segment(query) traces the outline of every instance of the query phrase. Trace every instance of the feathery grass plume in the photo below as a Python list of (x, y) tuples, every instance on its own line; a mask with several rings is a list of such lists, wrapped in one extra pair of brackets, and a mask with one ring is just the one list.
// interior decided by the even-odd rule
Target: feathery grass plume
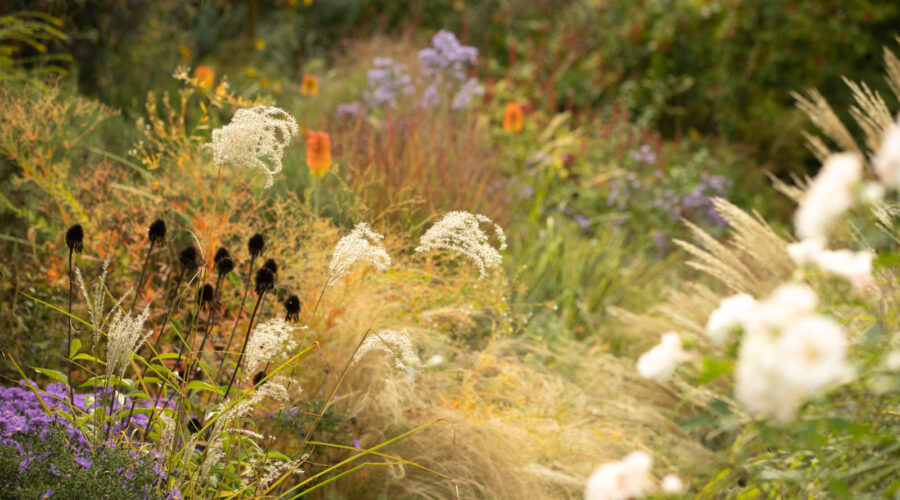
[(861, 150), (846, 127), (837, 116), (822, 94), (813, 88), (807, 92), (808, 98), (796, 92), (790, 93), (797, 102), (797, 107), (807, 115), (811, 120), (826, 136), (832, 140), (843, 150), (862, 154)]
[(844, 77), (844, 82), (850, 89), (855, 102), (850, 108), (850, 114), (864, 132), (867, 149), (871, 152), (876, 151), (881, 143), (882, 137), (886, 129), (893, 124), (893, 118), (883, 98), (876, 92), (870, 89), (864, 82), (856, 83)]
[(285, 300), (284, 305), (286, 313), (285, 321), (295, 321), (299, 320), (299, 315), (301, 308), (301, 303), (297, 295), (292, 295), (287, 299)]
[(358, 223), (349, 234), (341, 238), (335, 247), (334, 253), (329, 266), (329, 275), (326, 286), (329, 286), (348, 273), (351, 266), (357, 262), (366, 262), (380, 271), (386, 270), (390, 266), (391, 258), (380, 244), (384, 237), (376, 232), (366, 223)]
[(77, 253), (81, 253), (83, 250), (84, 230), (80, 224), (75, 224), (68, 229), (65, 236), (66, 244), (70, 251)]
[(248, 249), (249, 255), (253, 258), (257, 257), (261, 254), (264, 249), (265, 245), (265, 239), (260, 233), (256, 233), (248, 239)]
[[(884, 56), (886, 73), (885, 78), (890, 88), (899, 101), (900, 99), (900, 60), (891, 50), (884, 46)], [(900, 37), (898, 37), (896, 41), (900, 42)]]
[(238, 109), (229, 124), (212, 132), (212, 142), (203, 145), (213, 150), (215, 164), (220, 167), (230, 165), (235, 167), (258, 168), (266, 175), (265, 189), (271, 187), (274, 182), (274, 176), (282, 170), (282, 159), (285, 147), (289, 145), (292, 137), (298, 134), (299, 128), (295, 119), (285, 111), (277, 107), (263, 106)]
[(246, 359), (244, 375), (245, 380), (264, 362), (268, 362), (283, 352), (293, 350), (297, 345), (293, 338), (294, 327), (282, 318), (273, 318), (256, 326), (253, 330), (247, 343), (245, 359)]
[(89, 293), (86, 286), (80, 269), (76, 267), (75, 272), (76, 279), (79, 285), (87, 307), (93, 332), (92, 340), (94, 345), (98, 342), (103, 325), (124, 300), (131, 291), (131, 288), (123, 294), (115, 303), (109, 313), (104, 316), (106, 291), (105, 284), (111, 259), (107, 258), (102, 266), (102, 272), (98, 279), (92, 286), (92, 293)]
[(414, 372), (415, 368), (421, 365), (420, 359), (416, 353), (410, 340), (406, 329), (399, 331), (385, 329), (366, 337), (355, 354), (352, 359), (352, 364), (356, 364), (369, 353), (373, 351), (382, 351), (387, 353), (394, 357), (396, 368), (410, 373)]
[(127, 366), (127, 357), (131, 356), (146, 338), (142, 333), (143, 326), (149, 314), (145, 309), (140, 315), (133, 317), (128, 313), (116, 312), (110, 325), (108, 333), (107, 358), (107, 372), (111, 374), (118, 372), (119, 377), (123, 376)]
[[(486, 275), (486, 267), (498, 266), (502, 261), (501, 251), (506, 248), (506, 238), (502, 228), (486, 216), (462, 211), (452, 211), (444, 214), (441, 220), (428, 229), (420, 240), (420, 246), (415, 249), (416, 253), (439, 249), (448, 250), (460, 253), (475, 262), (479, 269), (481, 279)], [(494, 248), (489, 241), (489, 236), (479, 227), (482, 222), (493, 226), (500, 244), (498, 248)]]

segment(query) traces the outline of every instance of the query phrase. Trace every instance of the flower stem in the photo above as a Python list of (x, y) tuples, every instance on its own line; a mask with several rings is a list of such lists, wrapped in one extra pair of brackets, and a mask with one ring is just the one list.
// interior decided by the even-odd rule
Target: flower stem
[(224, 391), (223, 400), (227, 400), (228, 394), (235, 380), (245, 353), (249, 337), (252, 330), (252, 325), (261, 302), (265, 294), (265, 292), (259, 294), (256, 303), (252, 312), (250, 320), (240, 354), (233, 373), (225, 392)]

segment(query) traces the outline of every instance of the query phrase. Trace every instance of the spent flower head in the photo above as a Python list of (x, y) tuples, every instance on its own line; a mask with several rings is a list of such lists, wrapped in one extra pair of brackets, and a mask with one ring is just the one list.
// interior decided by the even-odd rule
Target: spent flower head
[(203, 145), (213, 150), (215, 165), (220, 166), (230, 165), (236, 167), (259, 168), (266, 176), (265, 188), (272, 187), (274, 176), (282, 170), (282, 159), (285, 147), (289, 145), (292, 137), (298, 134), (299, 128), (295, 119), (288, 113), (280, 108), (267, 106), (256, 106), (251, 108), (243, 108), (236, 111), (230, 123), (222, 128), (214, 130), (212, 134), (212, 142)]
[(406, 329), (399, 331), (385, 329), (366, 337), (352, 359), (351, 363), (356, 364), (371, 351), (383, 351), (393, 356), (395, 361), (395, 366), (399, 369), (404, 370), (410, 373), (414, 371), (416, 367), (421, 365), (418, 355), (415, 352)]
[(382, 272), (389, 267), (391, 262), (390, 257), (380, 244), (384, 236), (375, 232), (367, 223), (359, 223), (349, 234), (340, 239), (336, 246), (329, 268), (329, 276), (327, 284), (331, 285), (349, 272), (350, 267), (357, 262), (367, 262)]
[(264, 362), (270, 361), (282, 352), (289, 351), (296, 347), (296, 343), (293, 338), (294, 327), (282, 318), (273, 318), (256, 326), (253, 330), (247, 343), (246, 353), (245, 378), (249, 377)]
[[(486, 268), (499, 265), (502, 261), (501, 251), (506, 248), (506, 238), (502, 228), (486, 216), (462, 211), (452, 211), (445, 214), (442, 219), (427, 230), (420, 240), (420, 246), (416, 248), (416, 252), (422, 252), (439, 249), (457, 252), (467, 257), (476, 263), (479, 269), (481, 278), (486, 275)], [(489, 237), (480, 227), (483, 222), (493, 226), (500, 244), (496, 249), (490, 244)]]

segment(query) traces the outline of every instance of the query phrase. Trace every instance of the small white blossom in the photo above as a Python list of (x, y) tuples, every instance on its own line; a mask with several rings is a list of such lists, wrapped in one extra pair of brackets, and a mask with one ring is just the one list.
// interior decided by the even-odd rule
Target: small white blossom
[(755, 313), (745, 321), (745, 329), (749, 331), (771, 333), (783, 328), (800, 315), (814, 311), (819, 303), (817, 294), (807, 285), (802, 283), (790, 282), (781, 285), (766, 299), (758, 303)]
[(653, 491), (654, 487), (649, 475), (652, 464), (652, 457), (644, 451), (634, 451), (621, 461), (604, 464), (596, 469), (587, 482), (584, 495), (585, 500), (625, 500), (640, 498)]
[[(486, 216), (462, 211), (452, 211), (444, 214), (441, 220), (428, 229), (420, 240), (420, 246), (416, 248), (417, 253), (439, 249), (457, 252), (467, 257), (477, 264), (481, 277), (486, 276), (486, 267), (493, 267), (499, 265), (502, 261), (501, 251), (506, 248), (506, 238), (502, 228)], [(489, 237), (481, 228), (482, 223), (492, 225), (499, 241), (499, 247), (495, 248), (490, 244)]]
[(796, 233), (802, 239), (814, 238), (825, 241), (828, 230), (835, 220), (854, 204), (854, 190), (862, 175), (862, 163), (857, 155), (850, 153), (842, 153), (830, 156), (801, 199), (794, 218)]
[(359, 223), (349, 234), (340, 239), (336, 246), (329, 268), (328, 286), (329, 286), (348, 273), (351, 266), (357, 262), (364, 262), (368, 263), (380, 271), (384, 271), (390, 266), (391, 260), (389, 255), (380, 244), (384, 236), (373, 231), (367, 223)]
[(711, 313), (705, 328), (706, 333), (716, 344), (721, 345), (726, 343), (731, 332), (745, 323), (755, 311), (756, 301), (753, 297), (747, 294), (737, 294), (722, 300), (718, 308)]
[(820, 240), (809, 239), (789, 245), (788, 251), (794, 261), (798, 265), (815, 265), (824, 271), (841, 277), (845, 279), (858, 289), (862, 289), (874, 284), (874, 279), (872, 273), (872, 262), (875, 255), (873, 251), (867, 250), (856, 252), (847, 249), (835, 250), (826, 250)]
[(895, 350), (890, 352), (884, 357), (883, 364), (884, 368), (889, 371), (900, 371), (900, 350)]
[(265, 188), (272, 187), (274, 176), (282, 170), (282, 159), (285, 147), (289, 145), (293, 136), (298, 134), (299, 128), (295, 119), (285, 111), (277, 107), (263, 106), (238, 109), (229, 124), (212, 132), (212, 142), (203, 145), (213, 150), (215, 164), (219, 167), (229, 165), (240, 168), (259, 168), (267, 177)]
[(425, 362), (424, 366), (429, 367), (436, 366), (441, 364), (444, 362), (444, 358), (440, 354), (436, 354), (432, 356)]
[(672, 375), (677, 365), (685, 359), (685, 353), (682, 348), (682, 341), (676, 332), (669, 332), (662, 335), (660, 343), (643, 354), (637, 361), (637, 370), (642, 377), (649, 379), (660, 381), (668, 380)]
[(667, 474), (662, 480), (660, 484), (661, 490), (664, 494), (673, 495), (677, 495), (684, 492), (684, 485), (681, 479), (676, 474)]
[(896, 189), (900, 189), (900, 123), (893, 123), (886, 131), (883, 138), (881, 146), (873, 159), (875, 170), (881, 181), (888, 187)]

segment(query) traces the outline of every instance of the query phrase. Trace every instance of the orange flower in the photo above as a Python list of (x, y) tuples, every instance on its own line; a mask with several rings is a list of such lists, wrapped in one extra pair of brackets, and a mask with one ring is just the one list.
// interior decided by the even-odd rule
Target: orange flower
[(332, 162), (330, 136), (324, 132), (310, 131), (306, 143), (307, 164), (309, 169), (317, 178), (321, 178), (330, 168)]
[(215, 80), (215, 71), (211, 66), (201, 65), (195, 68), (194, 73), (194, 78), (197, 82), (197, 86), (207, 91), (213, 87)]
[(509, 132), (518, 133), (523, 130), (524, 114), (522, 106), (514, 102), (509, 102), (506, 106), (503, 119), (503, 129)]
[(319, 92), (318, 81), (316, 77), (312, 75), (305, 74), (303, 75), (300, 89), (300, 96), (317, 96)]

